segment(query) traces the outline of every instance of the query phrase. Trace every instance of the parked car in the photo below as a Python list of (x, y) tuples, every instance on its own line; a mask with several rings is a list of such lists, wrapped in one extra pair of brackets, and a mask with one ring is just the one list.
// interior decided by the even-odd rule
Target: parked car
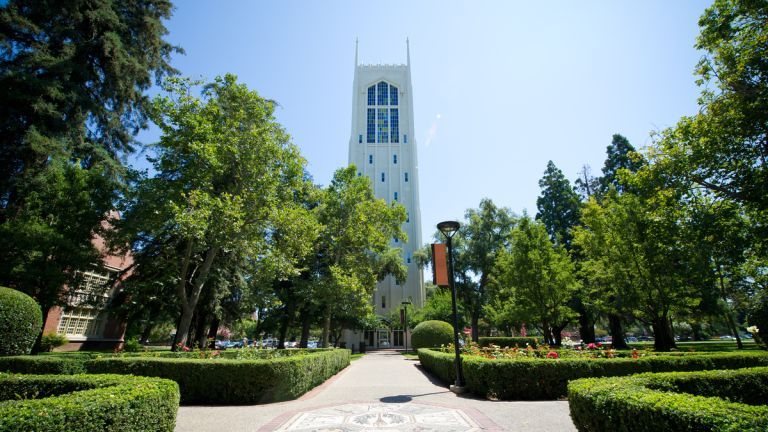
[(310, 349), (316, 349), (318, 346), (318, 342), (316, 341), (308, 341), (307, 348)]
[(637, 337), (631, 336), (627, 337), (625, 338), (626, 343), (635, 343), (639, 341)]
[(654, 340), (655, 339), (651, 336), (639, 336), (637, 337), (638, 341), (647, 342), (653, 342)]

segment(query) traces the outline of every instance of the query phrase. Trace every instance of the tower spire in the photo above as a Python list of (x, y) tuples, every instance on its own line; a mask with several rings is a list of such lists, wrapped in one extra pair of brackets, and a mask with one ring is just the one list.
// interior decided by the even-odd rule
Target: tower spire
[(407, 54), (407, 66), (410, 66), (410, 57), (409, 40), (407, 36), (406, 40)]
[(356, 36), (355, 47), (355, 67), (359, 66), (358, 65), (358, 39)]

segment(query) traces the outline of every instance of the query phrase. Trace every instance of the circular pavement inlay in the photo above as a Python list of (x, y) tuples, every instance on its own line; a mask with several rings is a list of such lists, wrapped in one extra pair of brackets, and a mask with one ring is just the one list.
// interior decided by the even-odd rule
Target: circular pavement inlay
[(328, 432), (367, 431), (410, 431), (428, 432), (432, 431), (461, 432), (479, 431), (480, 427), (472, 418), (459, 409), (410, 402), (408, 403), (355, 403), (314, 409), (296, 414), (288, 421), (276, 430), (281, 431), (324, 431)]

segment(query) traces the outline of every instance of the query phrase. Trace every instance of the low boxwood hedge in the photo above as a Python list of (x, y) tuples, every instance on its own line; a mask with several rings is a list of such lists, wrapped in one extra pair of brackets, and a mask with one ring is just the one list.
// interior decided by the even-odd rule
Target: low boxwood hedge
[(169, 380), (118, 375), (21, 375), (0, 373), (0, 430), (24, 432), (35, 431), (119, 431), (123, 432), (142, 431), (173, 431), (179, 402), (179, 390), (177, 384)]
[(641, 374), (628, 377), (579, 379), (568, 384), (569, 405), (572, 419), (580, 431), (601, 431), (608, 430), (620, 432), (661, 431), (767, 431), (768, 426), (768, 367), (750, 369)]
[(121, 357), (87, 360), (84, 365), (89, 373), (115, 373), (157, 377), (171, 379), (179, 384), (182, 404), (248, 404), (263, 403), (293, 399), (303, 394), (326, 380), (350, 364), (350, 351), (343, 349), (264, 360), (202, 359), (136, 357)]
[[(650, 356), (637, 359), (627, 358), (607, 359), (603, 358), (519, 359), (489, 359), (473, 356), (462, 356), (464, 375), (468, 389), (479, 396), (503, 400), (551, 400), (566, 396), (568, 381), (583, 378), (596, 377), (623, 376), (646, 372), (694, 371), (716, 369), (733, 369), (768, 365), (768, 354), (760, 352), (750, 352), (738, 353), (712, 353), (692, 354), (684, 356)], [(454, 382), (453, 354), (425, 349), (418, 350), (421, 365), (446, 383)]]
[(86, 372), (84, 361), (91, 357), (73, 355), (63, 356), (45, 356), (22, 356), (0, 357), (0, 372), (9, 372), (25, 374), (64, 374), (68, 375)]
[(512, 348), (517, 347), (524, 348), (528, 345), (534, 348), (536, 348), (538, 344), (538, 338), (534, 337), (479, 337), (478, 344), (482, 347), (487, 347), (491, 345), (495, 345), (503, 348), (508, 347)]

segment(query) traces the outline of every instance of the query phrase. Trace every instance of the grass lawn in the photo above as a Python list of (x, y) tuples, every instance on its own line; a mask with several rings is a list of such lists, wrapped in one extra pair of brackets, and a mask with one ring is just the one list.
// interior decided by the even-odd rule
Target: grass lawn
[(354, 361), (359, 359), (365, 355), (365, 353), (358, 353), (354, 354), (351, 354), (350, 359), (352, 361)]
[(409, 359), (416, 360), (418, 360), (418, 356), (417, 352), (413, 350), (410, 350), (406, 352), (401, 352), (402, 355)]

